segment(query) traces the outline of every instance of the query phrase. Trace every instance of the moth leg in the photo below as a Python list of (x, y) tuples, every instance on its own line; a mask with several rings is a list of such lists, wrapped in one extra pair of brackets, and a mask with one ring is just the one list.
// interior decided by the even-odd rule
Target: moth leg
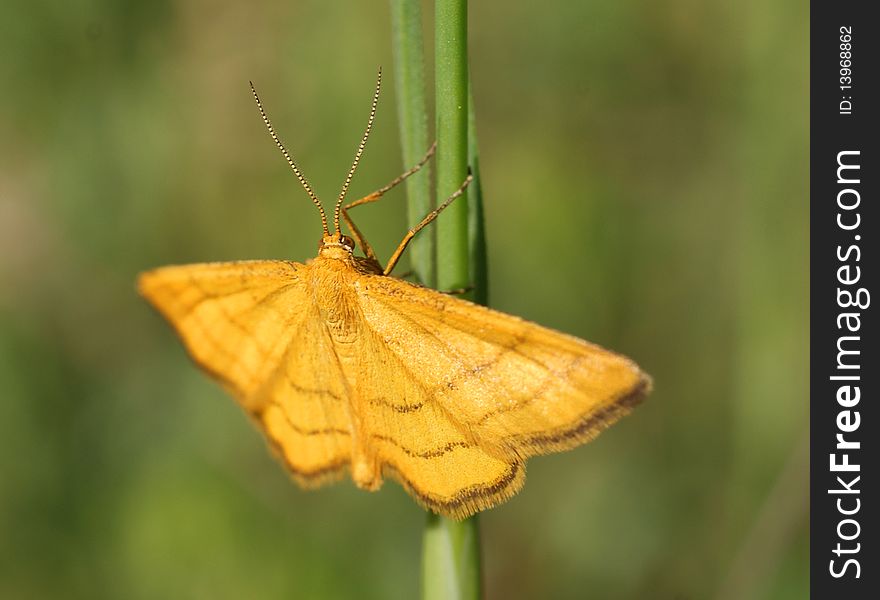
[(462, 295), (468, 293), (474, 289), (474, 285), (467, 285), (469, 286), (454, 289), (445, 291), (441, 292), (448, 295)]
[(389, 275), (399, 260), (402, 254), (415, 235), (434, 220), (438, 215), (456, 199), (462, 195), (467, 187), (474, 178), (469, 168), (468, 174), (461, 186), (440, 205), (425, 216), (420, 223), (408, 231), (390, 259), (383, 272), (384, 275)]
[(363, 250), (366, 256), (378, 262), (374, 252), (365, 238), (354, 224), (347, 211), (352, 208), (364, 204), (374, 202), (380, 198), (387, 192), (420, 170), (435, 153), (437, 144), (436, 140), (419, 162), (414, 166), (381, 188), (369, 194), (342, 207), (341, 213), (346, 224), (350, 230), (356, 242)]

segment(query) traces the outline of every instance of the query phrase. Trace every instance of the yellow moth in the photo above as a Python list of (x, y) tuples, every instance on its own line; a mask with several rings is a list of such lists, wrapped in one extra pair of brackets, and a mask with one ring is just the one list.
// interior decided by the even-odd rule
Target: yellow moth
[[(387, 475), (399, 481), (421, 506), (458, 520), (503, 502), (523, 487), (527, 457), (570, 449), (588, 441), (631, 410), (651, 389), (651, 379), (629, 359), (574, 337), (389, 275), (412, 237), (461, 193), (468, 182), (408, 233), (384, 269), (348, 214), (347, 209), (376, 200), (426, 163), (434, 147), (419, 164), (383, 188), (348, 205), (342, 203), (372, 127), (380, 90), (377, 84), (367, 128), (335, 207), (332, 234), (320, 202), (280, 141), (253, 90), (260, 113), (272, 137), (322, 216), (323, 231), (317, 257), (305, 263), (278, 260), (217, 263), (164, 267), (139, 275), (139, 292), (172, 324), (195, 363), (223, 384), (255, 422), (297, 483), (312, 487), (336, 479), (347, 470), (358, 487), (375, 491)], [(353, 237), (340, 234), (340, 216), (345, 220)], [(365, 256), (354, 255), (359, 245)]]

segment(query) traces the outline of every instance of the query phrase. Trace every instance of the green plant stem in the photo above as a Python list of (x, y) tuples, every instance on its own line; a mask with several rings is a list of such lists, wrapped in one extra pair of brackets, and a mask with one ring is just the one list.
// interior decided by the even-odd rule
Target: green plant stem
[(481, 564), (478, 517), (474, 516), (460, 523), (432, 513), (428, 517), (423, 540), (422, 600), (478, 600), (481, 596)]
[[(426, 108), (421, 1), (417, 0), (390, 0), (394, 70), (403, 163), (405, 168), (409, 168), (420, 160), (429, 147), (427, 112)], [(424, 230), (413, 240), (408, 249), (411, 266), (419, 282), (430, 287), (436, 287), (435, 241), (437, 231), (430, 226)], [(405, 181), (409, 227), (416, 225), (434, 206), (431, 191), (431, 163), (422, 168), (421, 172)]]
[[(461, 186), (467, 175), (469, 155), (468, 128), (467, 0), (435, 0), (435, 102), (437, 142), (437, 204), (441, 203)], [(426, 524), (423, 551), (422, 596), (424, 600), (475, 599), (481, 598), (481, 563), (478, 518), (474, 517), (458, 522), (431, 513)], [(437, 287), (441, 290), (463, 289), (472, 284), (468, 197), (467, 193), (451, 204), (437, 219)]]
[[(435, 98), (437, 149), (437, 203), (442, 202), (460, 187), (467, 175), (468, 161), (468, 144), (467, 139), (468, 121), (467, 28), (467, 0), (435, 0)], [(466, 289), (470, 282), (467, 193), (449, 206), (437, 219), (437, 285), (440, 290)]]
[[(482, 302), (486, 299), (485, 247), (476, 142), (469, 98), (467, 67), (467, 2), (460, 0), (437, 0), (435, 14), (436, 66), (435, 79), (436, 125), (438, 145), (437, 160), (437, 203), (442, 202), (462, 185), (470, 165), (475, 178), (470, 187), (472, 202), (465, 195), (455, 201), (437, 220), (436, 229), (428, 228), (415, 240), (411, 260), (416, 275), (422, 283), (442, 290), (461, 289), (472, 285), (472, 298)], [(423, 539), (422, 597), (426, 600), (475, 600), (481, 597), (481, 567), (478, 520), (475, 516), (460, 523), (429, 513)], [(427, 147), (427, 123), (424, 88), (424, 54), (422, 38), (420, 0), (390, 0), (395, 74), (397, 82), (398, 115), (405, 165), (415, 164)], [(409, 223), (417, 222), (431, 209), (430, 178), (416, 176), (407, 181)]]
[(472, 300), (483, 305), (488, 305), (488, 267), (483, 206), (482, 185), (479, 163), (479, 156), (472, 89), (469, 86), (468, 97), (468, 163), (473, 176), (473, 180), (469, 187), (468, 210), (468, 230), (470, 257), (470, 274), (472, 289)]

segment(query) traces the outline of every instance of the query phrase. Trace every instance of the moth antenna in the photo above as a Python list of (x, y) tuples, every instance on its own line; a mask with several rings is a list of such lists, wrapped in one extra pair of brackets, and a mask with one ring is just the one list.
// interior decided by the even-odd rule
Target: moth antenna
[(381, 83), (382, 71), (380, 66), (378, 73), (376, 86), (373, 98), (368, 122), (366, 130), (359, 145), (352, 165), (347, 175), (337, 201), (334, 211), (334, 226), (337, 233), (340, 231), (340, 213), (342, 204), (363, 152), (373, 124), (377, 108)]
[(329, 236), (328, 224), (325, 212), (319, 200), (307, 181), (298, 168), (276, 133), (265, 111), (253, 83), (249, 81), (251, 90), (263, 121), (276, 145), (280, 150), (284, 157), (308, 195), (319, 210), (323, 229), (325, 235)]

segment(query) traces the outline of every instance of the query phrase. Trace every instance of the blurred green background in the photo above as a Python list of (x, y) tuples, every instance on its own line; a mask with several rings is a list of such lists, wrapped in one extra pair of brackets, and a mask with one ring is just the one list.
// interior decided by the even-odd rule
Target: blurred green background
[[(325, 203), (337, 193), (364, 125), (377, 65), (387, 66), (378, 120), (351, 195), (370, 192), (403, 170), (398, 143), (388, 8), (384, 2), (190, 2), (83, 0), (52, 4), (6, 0), (0, 14), (0, 598), (414, 598), (418, 590), (420, 538), (425, 515), (394, 482), (375, 495), (356, 491), (350, 481), (312, 493), (292, 485), (234, 402), (193, 367), (168, 327), (134, 293), (136, 273), (162, 264), (249, 258), (313, 257), (320, 232), (318, 216), (264, 131), (246, 83), (254, 79), (277, 128)], [(805, 598), (808, 594), (807, 404), (808, 392), (808, 6), (802, 2), (621, 1), (614, 2), (472, 3), (470, 26), (472, 79), (476, 103), (488, 229), (491, 305), (627, 353), (654, 376), (656, 390), (647, 403), (595, 442), (569, 453), (532, 459), (523, 493), (481, 518), (488, 598)], [(355, 214), (381, 257), (387, 257), (405, 230), (402, 191)]]

